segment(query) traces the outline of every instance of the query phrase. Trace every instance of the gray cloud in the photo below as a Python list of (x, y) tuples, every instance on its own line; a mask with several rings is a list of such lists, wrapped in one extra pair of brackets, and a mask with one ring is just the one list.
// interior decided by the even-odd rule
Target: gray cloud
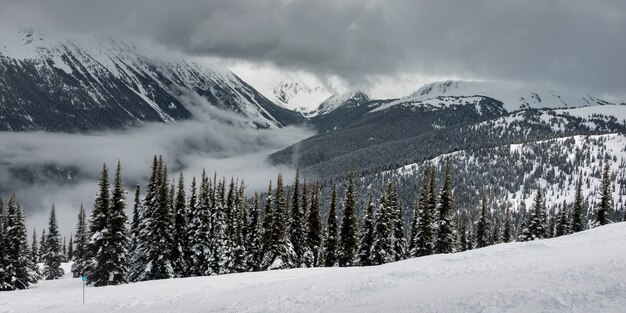
[[(51, 204), (55, 203), (60, 226), (63, 233), (69, 235), (75, 225), (77, 213), (81, 203), (90, 212), (97, 189), (97, 179), (103, 163), (107, 163), (112, 175), (116, 160), (121, 160), (125, 185), (128, 189), (127, 202), (130, 208), (133, 198), (134, 186), (139, 183), (143, 190), (149, 173), (153, 155), (163, 155), (171, 171), (170, 178), (177, 178), (179, 170), (185, 174), (187, 186), (191, 181), (192, 176), (199, 176), (204, 168), (212, 176), (214, 172), (220, 177), (234, 177), (244, 179), (249, 192), (264, 191), (270, 179), (275, 180), (277, 173), (283, 173), (287, 181), (294, 176), (294, 170), (283, 166), (275, 166), (268, 163), (266, 158), (268, 154), (312, 135), (309, 129), (294, 127), (270, 130), (254, 130), (237, 114), (214, 109), (200, 97), (188, 98), (187, 106), (195, 111), (195, 120), (184, 121), (173, 124), (148, 124), (143, 127), (123, 131), (97, 132), (85, 134), (64, 134), (39, 132), (27, 133), (0, 132), (0, 190), (16, 192), (19, 201), (25, 207), (29, 228), (44, 229)], [(59, 183), (54, 180), (45, 180), (39, 177), (34, 181), (24, 180), (21, 175), (15, 175), (11, 168), (52, 165), (58, 168), (73, 167), (82, 174), (68, 183)], [(2, 194), (4, 199), (8, 200), (8, 194)]]
[(625, 96), (626, 60), (622, 55), (626, 49), (626, 2), (619, 0), (588, 1), (584, 0), (482, 0), (476, 1), (454, 0), (389, 1), (377, 0), (311, 1), (271, 0), (211, 1), (191, 0), (174, 2), (161, 0), (109, 1), (62, 0), (39, 1), (35, 0), (15, 1), (5, 0), (1, 7), (5, 13), (1, 18), (70, 30), (122, 33), (149, 39), (189, 53), (258, 62), (270, 62), (287, 69), (303, 69), (322, 76), (338, 75), (354, 85), (367, 85), (381, 78), (413, 73), (440, 77), (449, 76), (551, 85), (558, 88), (587, 90), (596, 94), (620, 97)]

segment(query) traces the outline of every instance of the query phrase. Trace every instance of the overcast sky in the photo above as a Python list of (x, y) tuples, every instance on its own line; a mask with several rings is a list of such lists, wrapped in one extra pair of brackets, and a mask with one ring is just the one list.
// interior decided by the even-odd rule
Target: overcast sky
[(216, 57), (241, 65), (272, 67), (282, 71), (296, 70), (311, 73), (326, 81), (334, 80), (351, 87), (369, 87), (378, 84), (414, 89), (413, 83), (449, 78), (510, 81), (529, 84), (545, 84), (555, 88), (589, 91), (598, 96), (626, 98), (626, 1), (622, 0), (383, 0), (321, 0), (307, 1), (285, 0), (216, 0), (135, 0), (0, 0), (0, 19), (6, 22), (28, 26), (96, 33), (132, 35), (192, 54)]

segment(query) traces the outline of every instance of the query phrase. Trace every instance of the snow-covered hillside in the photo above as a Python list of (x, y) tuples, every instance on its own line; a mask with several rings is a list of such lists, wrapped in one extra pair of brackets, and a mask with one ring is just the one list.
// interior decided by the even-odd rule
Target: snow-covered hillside
[[(201, 60), (181, 55), (155, 47), (144, 46), (137, 42), (113, 38), (70, 34), (57, 34), (31, 30), (5, 30), (0, 35), (0, 92), (0, 130), (62, 130), (112, 128), (150, 121), (161, 121), (168, 122), (191, 117), (194, 111), (208, 105), (239, 113), (252, 125), (260, 127), (279, 127), (298, 120), (297, 114), (277, 106), (228, 70), (210, 66)], [(63, 121), (69, 117), (71, 121)]]
[(437, 255), (370, 267), (298, 269), (192, 278), (162, 280), (108, 287), (86, 287), (86, 303), (82, 304), (82, 285), (80, 279), (66, 278), (54, 281), (44, 281), (30, 290), (6, 292), (0, 293), (0, 313), (75, 312), (396, 312), (623, 312), (626, 300), (626, 223), (618, 223), (559, 238), (532, 242), (503, 244), (455, 254)]
[[(459, 151), (439, 156), (426, 162), (440, 167), (449, 156), (452, 160), (455, 168), (455, 181), (464, 183), (456, 185), (455, 196), (473, 196), (476, 190), (481, 190), (486, 181), (491, 183), (490, 197), (493, 203), (518, 211), (523, 208), (530, 208), (535, 194), (538, 188), (543, 188), (547, 209), (554, 209), (565, 201), (568, 205), (573, 203), (577, 178), (582, 175), (583, 181), (583, 195), (586, 199), (589, 208), (592, 208), (601, 185), (600, 179), (604, 160), (608, 160), (611, 165), (613, 196), (615, 200), (615, 208), (620, 216), (625, 208), (623, 197), (626, 191), (626, 136), (621, 134), (609, 134), (589, 136), (574, 136), (521, 144), (515, 144), (492, 148)], [(422, 164), (413, 163), (402, 167), (396, 170), (383, 173), (384, 176), (418, 177), (423, 170)]]
[(516, 86), (511, 84), (492, 82), (458, 81), (447, 81), (443, 82), (437, 82), (425, 85), (412, 94), (407, 97), (401, 99), (396, 103), (415, 102), (422, 101), (428, 99), (443, 96), (486, 96), (503, 102), (505, 109), (510, 112), (522, 109), (535, 108), (569, 108), (598, 105), (608, 104), (608, 102), (601, 100), (587, 94), (578, 95), (570, 93), (561, 93), (550, 89), (539, 87)]

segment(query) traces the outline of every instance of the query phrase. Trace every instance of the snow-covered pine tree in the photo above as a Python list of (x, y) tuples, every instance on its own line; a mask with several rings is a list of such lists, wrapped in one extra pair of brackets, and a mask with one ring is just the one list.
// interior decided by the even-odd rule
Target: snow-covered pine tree
[(453, 225), (452, 212), (453, 199), (452, 196), (451, 168), (451, 159), (447, 158), (444, 173), (444, 180), (441, 193), (439, 199), (438, 211), (436, 225), (437, 233), (435, 243), (435, 249), (436, 253), (452, 253), (456, 251), (455, 243), (456, 241), (456, 237), (455, 226)]
[(72, 235), (70, 232), (69, 242), (67, 248), (67, 260), (69, 261), (73, 260), (73, 256), (74, 252), (73, 247), (73, 240)]
[(272, 245), (272, 238), (273, 212), (273, 200), (272, 183), (270, 180), (268, 190), (266, 196), (265, 205), (263, 213), (263, 220), (261, 230), (261, 251), (262, 255), (257, 266), (261, 270), (266, 268), (270, 265), (265, 263), (265, 255), (269, 253)]
[(275, 199), (274, 203), (272, 233), (272, 245), (264, 258), (264, 263), (269, 265), (266, 269), (275, 269), (292, 268), (295, 266), (296, 256), (288, 236), (287, 227), (287, 209), (288, 211), (287, 201), (283, 184), (282, 175), (278, 175), (275, 193)]
[[(31, 251), (31, 258), (34, 263), (39, 263), (39, 258), (38, 253), (39, 255), (39, 250), (37, 242), (38, 237), (37, 239), (36, 229), (33, 229), (33, 232), (31, 246), (30, 253)], [(2, 240), (5, 238), (1, 237), (0, 236), (0, 240)]]
[(326, 225), (326, 231), (324, 241), (323, 253), (324, 257), (324, 267), (332, 267), (336, 265), (338, 261), (338, 236), (336, 214), (336, 203), (337, 199), (336, 192), (336, 187), (333, 183), (331, 194), (331, 200), (329, 214)]
[(543, 200), (543, 196), (540, 188), (537, 192), (533, 201), (533, 206), (529, 212), (527, 213), (527, 217), (525, 222), (526, 226), (522, 231), (522, 241), (530, 241), (545, 238), (547, 233), (546, 216)]
[(571, 226), (572, 232), (579, 232), (585, 229), (586, 224), (585, 221), (586, 210), (584, 202), (584, 197), (582, 193), (582, 173), (578, 177), (574, 202), (572, 214), (572, 224)]
[(604, 161), (604, 166), (601, 183), (601, 186), (596, 207), (596, 211), (595, 218), (593, 226), (595, 227), (605, 225), (613, 222), (610, 218), (613, 212), (613, 205), (614, 201), (612, 195), (611, 179), (610, 175), (611, 175), (610, 163), (607, 156)]
[(115, 175), (112, 196), (110, 192), (110, 186), (107, 166), (103, 165), (98, 192), (92, 213), (89, 229), (90, 238), (88, 246), (88, 260), (84, 268), (87, 278), (87, 283), (96, 286), (116, 285), (127, 282), (127, 252), (128, 242), (126, 226), (127, 218), (125, 211), (125, 201), (124, 188), (121, 177), (121, 165), (118, 161)]
[(374, 219), (374, 209), (375, 205), (371, 191), (368, 195), (366, 207), (362, 222), (360, 243), (359, 246), (359, 264), (362, 266), (367, 266), (372, 265), (371, 254), (372, 249), (374, 241), (374, 235), (375, 227), (373, 217)]
[(224, 177), (218, 184), (216, 192), (216, 200), (212, 210), (213, 214), (211, 218), (212, 224), (212, 243), (211, 274), (223, 274), (228, 273), (229, 252), (230, 246), (227, 224), (227, 203), (225, 194), (226, 186), (226, 182)]
[(88, 242), (89, 238), (88, 236), (86, 216), (83, 205), (81, 204), (80, 210), (78, 215), (78, 219), (74, 241), (75, 246), (73, 258), (72, 259), (73, 263), (71, 267), (72, 275), (75, 278), (80, 277), (84, 274), (84, 270), (88, 255)]
[(262, 258), (261, 229), (259, 211), (260, 213), (259, 200), (259, 196), (257, 192), (255, 192), (253, 203), (253, 207), (249, 210), (249, 214), (246, 235), (247, 266), (251, 271), (260, 271), (259, 264)]
[(479, 248), (485, 247), (491, 245), (491, 228), (492, 224), (490, 211), (486, 194), (483, 194), (481, 203), (481, 207), (480, 216), (476, 226), (476, 247)]
[(413, 206), (410, 229), (409, 238), (407, 249), (407, 257), (411, 258), (412, 257), (417, 257), (414, 254), (416, 250), (416, 237), (419, 231), (418, 229), (418, 225), (420, 213), (419, 196), (419, 192), (417, 192), (415, 200)]
[(25, 219), (23, 210), (16, 198), (15, 194), (11, 194), (7, 206), (7, 211), (5, 224), (6, 230), (5, 234), (6, 256), (10, 263), (8, 267), (9, 271), (8, 283), (12, 286), (11, 289), (26, 289), (32, 284), (37, 282), (40, 278), (39, 274), (36, 271), (35, 265), (32, 261), (28, 246), (27, 233), (25, 223)]
[(246, 260), (245, 237), (244, 238), (245, 221), (244, 217), (246, 213), (246, 200), (244, 195), (245, 189), (243, 182), (242, 182), (238, 190), (235, 190), (235, 201), (232, 214), (231, 226), (232, 230), (231, 237), (232, 248), (231, 257), (229, 264), (229, 271), (236, 273), (244, 272), (248, 270)]
[(557, 221), (555, 236), (557, 237), (569, 234), (570, 232), (570, 223), (571, 225), (569, 218), (570, 216), (569, 211), (565, 202), (563, 202), (563, 203), (558, 214), (558, 223)]
[(388, 203), (388, 196), (386, 190), (384, 190), (380, 200), (379, 208), (376, 214), (376, 219), (373, 242), (370, 255), (370, 259), (371, 265), (379, 265), (395, 261), (393, 242), (393, 228), (394, 224), (393, 217), (394, 213)]
[(14, 275), (12, 264), (7, 255), (6, 230), (5, 216), (2, 198), (0, 196), (0, 291), (13, 290), (14, 286), (12, 283), (12, 279)]
[(187, 265), (185, 261), (185, 247), (187, 247), (187, 224), (188, 226), (187, 216), (186, 197), (184, 179), (182, 171), (179, 175), (177, 190), (174, 197), (174, 228), (172, 254), (172, 264), (174, 271), (176, 277), (185, 277), (187, 272)]
[(311, 202), (307, 223), (307, 250), (306, 265), (310, 267), (315, 267), (320, 266), (320, 252), (322, 244), (322, 226), (320, 208), (320, 187), (317, 181), (313, 186), (311, 198)]
[(152, 172), (146, 191), (146, 195), (144, 199), (142, 216), (139, 227), (139, 236), (137, 248), (132, 259), (130, 275), (131, 279), (135, 281), (142, 281), (158, 279), (171, 278), (174, 274), (170, 259), (171, 255), (173, 224), (173, 219), (170, 206), (167, 173), (162, 157), (156, 158), (156, 155), (153, 161)]
[(396, 261), (406, 258), (407, 254), (406, 250), (407, 248), (407, 244), (405, 236), (404, 223), (404, 213), (403, 206), (399, 198), (396, 187), (391, 181), (388, 185), (388, 192), (387, 190), (388, 197), (387, 199), (389, 207), (393, 215), (392, 219), (393, 223), (393, 254)]
[(50, 212), (46, 242), (46, 253), (43, 255), (42, 260), (44, 265), (43, 274), (44, 279), (49, 280), (59, 279), (64, 276), (64, 270), (60, 267), (64, 257), (61, 250), (61, 237), (58, 228), (54, 204), (53, 204)]
[(413, 234), (414, 238), (413, 237), (415, 248), (409, 252), (411, 257), (416, 257), (430, 255), (433, 253), (433, 247), (434, 231), (432, 222), (433, 218), (430, 205), (432, 180), (431, 169), (427, 166), (424, 168), (422, 192), (418, 201), (419, 211), (417, 222), (417, 232)]
[(503, 228), (503, 236), (502, 238), (503, 242), (507, 243), (512, 241), (513, 240), (512, 219), (510, 210), (508, 206), (507, 206), (505, 210), (505, 219)]
[(46, 238), (45, 227), (42, 231), (42, 234), (39, 241), (38, 259), (41, 260), (42, 257), (45, 252), (45, 244)]
[(100, 262), (98, 267), (104, 267), (108, 273), (108, 280), (106, 285), (116, 285), (128, 282), (127, 276), (128, 270), (128, 247), (129, 245), (128, 232), (126, 225), (128, 218), (125, 212), (126, 207), (125, 196), (125, 190), (122, 179), (122, 173), (121, 162), (118, 161), (116, 168), (110, 206), (108, 220), (108, 252), (107, 263)]
[(108, 255), (106, 254), (109, 234), (110, 233), (108, 220), (110, 205), (110, 185), (108, 175), (108, 169), (105, 164), (102, 169), (99, 184), (99, 190), (96, 196), (94, 207), (91, 216), (89, 228), (89, 238), (87, 258), (85, 265), (84, 271), (87, 278), (87, 284), (94, 284), (98, 286), (106, 285), (109, 278), (108, 273), (101, 265), (107, 262)]
[(133, 268), (132, 264), (138, 244), (140, 225), (141, 216), (142, 216), (141, 190), (139, 185), (136, 185), (133, 206), (132, 216), (132, 220), (130, 224), (130, 234), (129, 257), (130, 262), (129, 271), (129, 280), (133, 281), (132, 277)]
[(343, 208), (343, 214), (340, 232), (339, 251), (339, 266), (352, 266), (358, 263), (358, 247), (359, 249), (357, 214), (357, 193), (355, 185), (355, 169), (353, 164), (348, 176), (346, 192)]
[(210, 223), (211, 219), (210, 212), (210, 198), (209, 181), (205, 170), (203, 170), (200, 182), (199, 197), (196, 196), (196, 177), (192, 179), (190, 190), (190, 196), (188, 205), (190, 214), (189, 223), (187, 227), (188, 249), (189, 253), (187, 267), (187, 276), (201, 276), (210, 275), (211, 271), (209, 265), (212, 255), (210, 232)]
[(66, 237), (63, 237), (63, 241), (61, 247), (61, 255), (62, 257), (61, 262), (67, 262), (67, 252)]
[(293, 246), (296, 257), (296, 266), (299, 267), (302, 265), (303, 256), (306, 244), (304, 226), (305, 220), (301, 200), (302, 200), (300, 183), (299, 170), (296, 171), (293, 194), (289, 212), (288, 225), (289, 239)]

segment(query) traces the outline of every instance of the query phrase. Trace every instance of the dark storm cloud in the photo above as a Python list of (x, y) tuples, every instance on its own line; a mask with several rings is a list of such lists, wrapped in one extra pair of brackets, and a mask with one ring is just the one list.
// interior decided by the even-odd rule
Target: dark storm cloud
[(554, 86), (587, 90), (599, 94), (623, 96), (626, 83), (626, 2), (619, 0), (453, 0), (370, 1), (350, 0), (283, 1), (277, 0), (202, 1), (198, 0), (177, 1), (141, 0), (134, 1), (26, 0), (27, 1), (4, 1), (3, 10), (19, 21), (38, 21), (47, 26), (91, 32), (104, 31), (137, 35), (193, 54), (210, 55), (259, 62), (271, 62), (287, 69), (302, 69), (323, 75), (336, 75), (357, 84), (379, 75), (390, 76), (409, 73), (436, 76), (450, 76), (549, 84)]

